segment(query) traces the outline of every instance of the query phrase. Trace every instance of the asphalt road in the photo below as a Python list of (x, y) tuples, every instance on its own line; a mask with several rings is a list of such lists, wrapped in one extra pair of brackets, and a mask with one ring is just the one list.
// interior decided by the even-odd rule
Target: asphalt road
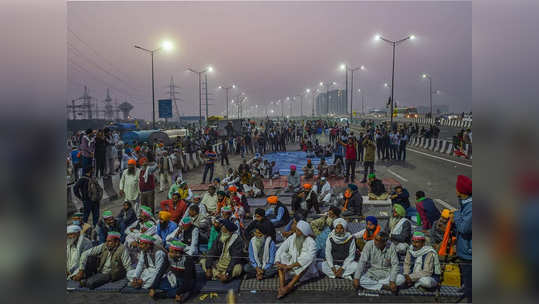
[(377, 175), (383, 178), (388, 177), (395, 178), (404, 187), (409, 191), (411, 203), (415, 198), (415, 192), (421, 190), (425, 192), (427, 196), (433, 199), (439, 208), (457, 208), (458, 204), (455, 191), (456, 178), (460, 174), (472, 177), (472, 161), (461, 158), (433, 152), (428, 150), (411, 146), (407, 148), (407, 154), (406, 161), (383, 161), (377, 160), (375, 163), (375, 170)]

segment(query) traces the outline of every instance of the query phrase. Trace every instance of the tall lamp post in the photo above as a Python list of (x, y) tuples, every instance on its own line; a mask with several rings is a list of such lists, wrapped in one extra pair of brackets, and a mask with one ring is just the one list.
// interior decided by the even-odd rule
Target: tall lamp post
[(138, 45), (134, 45), (135, 48), (139, 49), (148, 53), (151, 55), (151, 63), (152, 85), (152, 126), (154, 130), (155, 128), (155, 92), (154, 85), (155, 87), (154, 80), (154, 53), (162, 49), (166, 51), (172, 50), (173, 48), (173, 44), (169, 41), (164, 41), (161, 46), (153, 50), (150, 50), (142, 47)]
[[(206, 74), (206, 88), (207, 86), (207, 77), (206, 73), (208, 72), (212, 72), (213, 68), (209, 65), (205, 70), (199, 71), (193, 70), (195, 69), (188, 68), (188, 72), (189, 71), (197, 75), (198, 75), (199, 91), (199, 126), (202, 130), (202, 114), (201, 107), (202, 101), (201, 82), (201, 78), (202, 74)], [(207, 97), (206, 100), (206, 124), (207, 122), (208, 110)]]
[(392, 45), (393, 51), (392, 72), (391, 91), (391, 95), (390, 122), (392, 125), (393, 119), (394, 95), (394, 88), (395, 68), (395, 50), (396, 46), (400, 44), (409, 39), (411, 40), (415, 39), (415, 35), (411, 35), (399, 40), (395, 41), (390, 40), (385, 38), (378, 34), (375, 36), (375, 40), (382, 40)]
[[(354, 68), (350, 68), (347, 64), (341, 64), (340, 69), (346, 71), (346, 80), (348, 83), (348, 71), (352, 72), (351, 73), (351, 85), (350, 92), (351, 90), (350, 99), (350, 122), (352, 122), (353, 114), (353, 108), (354, 88), (354, 72), (358, 70), (365, 70), (365, 67), (362, 65), (358, 67)], [(358, 78), (359, 85), (360, 87), (361, 81), (360, 83), (360, 78)], [(346, 92), (348, 92), (348, 87), (346, 84)]]
[(236, 87), (237, 86), (233, 84), (233, 85), (229, 87), (225, 87), (219, 86), (218, 89), (225, 89), (226, 93), (226, 119), (228, 119), (229, 105), (229, 90), (231, 89), (235, 89)]
[(433, 113), (432, 98), (433, 93), (438, 93), (432, 90), (432, 77), (428, 74), (425, 73), (421, 75), (423, 79), (428, 79), (429, 83), (429, 88), (428, 86), (429, 91), (430, 107), (430, 117), (428, 118), (432, 118)]

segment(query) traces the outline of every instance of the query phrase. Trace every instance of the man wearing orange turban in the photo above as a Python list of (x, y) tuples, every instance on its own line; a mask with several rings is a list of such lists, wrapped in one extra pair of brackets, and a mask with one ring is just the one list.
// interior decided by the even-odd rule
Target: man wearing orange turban
[(171, 221), (170, 220), (172, 215), (170, 212), (166, 211), (160, 211), (159, 214), (159, 224), (157, 228), (157, 235), (161, 238), (163, 242), (163, 246), (166, 247), (166, 237), (170, 234), (177, 228), (177, 224), (175, 222)]
[(286, 225), (290, 222), (290, 216), (286, 206), (280, 202), (277, 196), (271, 196), (267, 198), (268, 205), (269, 203), (271, 207), (267, 209), (265, 213), (266, 218), (268, 218), (275, 228), (282, 227)]

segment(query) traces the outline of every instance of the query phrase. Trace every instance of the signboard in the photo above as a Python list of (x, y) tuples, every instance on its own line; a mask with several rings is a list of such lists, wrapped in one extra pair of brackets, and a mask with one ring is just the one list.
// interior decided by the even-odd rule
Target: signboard
[(158, 99), (158, 104), (159, 118), (172, 118), (172, 100), (170, 99), (160, 99), (159, 101)]

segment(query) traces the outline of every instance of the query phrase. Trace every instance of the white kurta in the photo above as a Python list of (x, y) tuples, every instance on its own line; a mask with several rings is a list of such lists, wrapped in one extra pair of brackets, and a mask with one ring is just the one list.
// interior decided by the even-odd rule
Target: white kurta
[[(331, 185), (326, 181), (327, 182), (323, 185), (319, 196), (321, 201), (326, 202), (324, 203), (329, 203), (331, 198), (332, 192)], [(317, 193), (318, 193), (318, 186), (316, 183), (313, 187), (313, 191)]]
[(149, 235), (157, 239), (156, 244), (160, 245), (162, 241), (158, 234), (157, 233), (157, 226), (155, 225), (143, 232), (139, 229), (135, 229), (131, 232), (131, 228), (137, 227), (138, 223), (139, 225), (139, 220), (137, 220), (129, 226), (124, 232), (126, 236), (125, 241), (124, 243), (127, 248), (130, 244), (135, 241), (138, 241), (139, 237), (142, 233)]
[(139, 179), (140, 169), (135, 168), (135, 174), (131, 175), (127, 174), (128, 169), (123, 170), (119, 186), (120, 190), (124, 191), (125, 195), (125, 200), (131, 201), (135, 201), (137, 199), (140, 192), (139, 187)]
[[(158, 273), (166, 258), (167, 258), (165, 252), (161, 250), (157, 250), (155, 254), (155, 261), (152, 259), (150, 254), (146, 252), (140, 252), (138, 256), (138, 262), (136, 268), (127, 272), (126, 276), (130, 283), (135, 278), (139, 278), (143, 280), (142, 288), (147, 289), (150, 287), (155, 280)], [(144, 262), (144, 256), (146, 253), (149, 267), (145, 267)]]
[(307, 236), (303, 244), (301, 252), (298, 251), (295, 245), (296, 234), (293, 234), (283, 242), (276, 253), (275, 263), (279, 262), (288, 265), (298, 262), (301, 266), (291, 269), (286, 275), (288, 277), (298, 275), (305, 271), (305, 273), (299, 281), (304, 281), (318, 277), (318, 271), (314, 261), (316, 257), (316, 242), (310, 237)]
[(336, 265), (335, 266), (333, 261), (332, 250), (332, 243), (330, 237), (327, 238), (326, 241), (325, 253), (326, 261), (319, 263), (319, 267), (322, 272), (331, 278), (336, 278), (334, 273), (332, 269), (334, 266), (337, 270), (341, 268), (344, 269), (342, 277), (347, 279), (352, 280), (352, 275), (356, 271), (358, 263), (354, 261), (356, 248), (355, 244), (355, 240), (353, 236), (351, 236), (349, 250), (348, 255), (342, 264), (342, 266)]
[[(196, 227), (194, 227), (191, 236), (191, 243), (188, 247), (187, 245), (185, 252), (189, 255), (193, 256), (198, 254), (199, 240), (199, 229)], [(183, 229), (180, 224), (178, 227), (166, 237), (166, 239), (167, 243), (173, 240), (178, 240), (184, 242), (183, 233), (185, 232), (181, 231), (178, 237), (176, 237), (176, 235), (181, 228)]]

